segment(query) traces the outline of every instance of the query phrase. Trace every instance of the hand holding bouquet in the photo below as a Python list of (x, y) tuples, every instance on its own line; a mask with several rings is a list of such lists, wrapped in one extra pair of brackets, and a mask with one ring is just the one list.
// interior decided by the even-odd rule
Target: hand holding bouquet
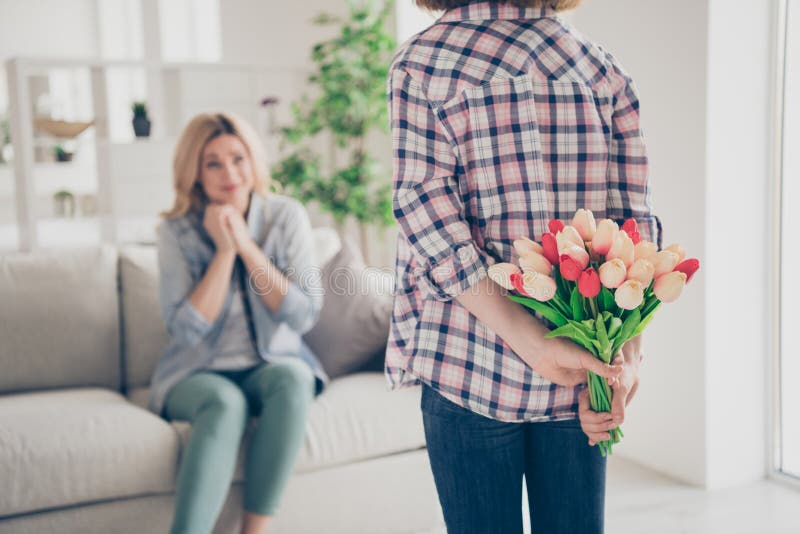
[[(578, 209), (569, 226), (558, 220), (551, 220), (540, 244), (526, 237), (520, 237), (513, 242), (519, 263), (497, 263), (488, 268), (490, 278), (505, 288), (520, 294), (507, 297), (534, 310), (556, 326), (545, 337), (566, 337), (583, 347), (603, 362), (609, 363), (624, 343), (643, 332), (662, 303), (676, 300), (699, 267), (698, 259), (685, 259), (685, 250), (677, 243), (659, 251), (656, 244), (641, 239), (635, 219), (628, 219), (621, 228), (611, 219), (603, 219), (597, 224), (591, 211)], [(606, 380), (587, 369), (587, 379), (591, 409), (597, 412), (607, 412), (611, 410), (612, 391)], [(603, 456), (611, 453), (612, 443), (618, 443), (623, 435), (621, 428), (611, 430), (611, 439), (598, 444)]]

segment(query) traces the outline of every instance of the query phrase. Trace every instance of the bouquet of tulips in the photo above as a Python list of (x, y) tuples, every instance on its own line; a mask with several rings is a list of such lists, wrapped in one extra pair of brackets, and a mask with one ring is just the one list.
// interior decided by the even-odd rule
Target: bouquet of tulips
[[(579, 344), (605, 363), (609, 363), (623, 344), (643, 331), (662, 303), (676, 300), (699, 267), (698, 259), (685, 259), (685, 250), (677, 243), (658, 251), (657, 244), (641, 239), (635, 219), (627, 219), (621, 228), (612, 219), (595, 220), (591, 210), (578, 209), (569, 226), (558, 220), (551, 220), (540, 244), (526, 237), (514, 240), (514, 248), (519, 258), (517, 263), (496, 263), (489, 268), (489, 277), (502, 286), (520, 294), (507, 297), (534, 310), (556, 326), (545, 337), (566, 337)], [(587, 379), (591, 408), (599, 413), (611, 411), (612, 391), (606, 380), (587, 370)], [(610, 431), (611, 439), (599, 443), (602, 455), (610, 454), (613, 443), (618, 443), (624, 435), (619, 427)]]

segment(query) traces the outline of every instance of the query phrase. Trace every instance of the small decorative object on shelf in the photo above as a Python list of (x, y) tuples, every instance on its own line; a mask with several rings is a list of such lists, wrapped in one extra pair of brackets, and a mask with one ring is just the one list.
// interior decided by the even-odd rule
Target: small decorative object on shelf
[(57, 145), (52, 149), (57, 162), (68, 162), (72, 161), (75, 152), (69, 152), (64, 149), (62, 145)]
[(94, 121), (82, 122), (75, 122), (55, 120), (45, 117), (37, 117), (34, 122), (39, 131), (54, 137), (67, 139), (76, 137), (94, 124)]
[(132, 121), (134, 132), (137, 137), (149, 137), (151, 125), (151, 121), (148, 117), (147, 112), (147, 106), (145, 101), (135, 101), (132, 105), (133, 117)]
[(55, 217), (73, 217), (75, 214), (75, 205), (74, 196), (70, 191), (64, 190), (60, 190), (53, 194)]
[(13, 157), (13, 153), (10, 136), (10, 125), (8, 120), (4, 115), (0, 120), (0, 164), (5, 163), (10, 163)]

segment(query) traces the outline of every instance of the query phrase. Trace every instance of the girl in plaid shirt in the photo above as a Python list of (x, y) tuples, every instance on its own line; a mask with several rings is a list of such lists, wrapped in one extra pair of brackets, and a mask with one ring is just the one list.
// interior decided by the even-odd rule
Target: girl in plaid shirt
[[(505, 290), (488, 278), (487, 267), (497, 262), (512, 262), (513, 241), (522, 235), (540, 241), (550, 219), (568, 220), (577, 208), (587, 208), (600, 218), (637, 219), (642, 238), (661, 244), (660, 220), (652, 213), (645, 147), (639, 123), (638, 100), (634, 84), (614, 56), (573, 29), (556, 14), (577, 5), (580, 0), (517, 0), (512, 1), (416, 0), (418, 6), (444, 12), (437, 22), (402, 45), (389, 70), (388, 93), (394, 164), (393, 208), (398, 225), (395, 298), (385, 372), (392, 388), (423, 385), (421, 406), (432, 469), (449, 533), (522, 533), (521, 485), (525, 474), (534, 532), (602, 533), (605, 486), (605, 459), (593, 444), (607, 438), (607, 431), (622, 422), (625, 407), (636, 387), (641, 338), (630, 341), (611, 365), (606, 365), (575, 344), (562, 338), (544, 339), (547, 328), (521, 306), (505, 298)], [(612, 415), (589, 411), (585, 383), (587, 369), (607, 378), (616, 391)]]

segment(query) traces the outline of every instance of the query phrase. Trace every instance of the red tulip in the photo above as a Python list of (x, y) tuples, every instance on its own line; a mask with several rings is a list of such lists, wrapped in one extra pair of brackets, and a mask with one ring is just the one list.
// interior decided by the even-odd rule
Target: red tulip
[(524, 290), (523, 286), (522, 273), (512, 273), (510, 276), (510, 280), (514, 288), (520, 293), (525, 296), (530, 297), (530, 295)]
[(629, 235), (634, 245), (638, 244), (641, 240), (641, 237), (639, 232), (638, 231), (634, 231), (629, 233)]
[(554, 235), (561, 231), (564, 227), (564, 223), (558, 219), (553, 219), (548, 222), (548, 227), (551, 233)]
[(690, 258), (683, 261), (674, 267), (673, 272), (677, 271), (685, 273), (687, 276), (687, 283), (690, 281), (694, 274), (699, 268), (699, 260), (694, 258)]
[(556, 265), (559, 263), (559, 257), (557, 243), (554, 233), (544, 233), (542, 237), (543, 253), (545, 257), (551, 264)]
[(623, 230), (631, 237), (634, 232), (638, 232), (638, 225), (637, 221), (633, 218), (629, 218), (622, 224), (621, 230)]
[(561, 275), (565, 280), (574, 281), (578, 280), (583, 270), (579, 263), (567, 254), (563, 254), (561, 257), (560, 267), (559, 265)]
[(590, 267), (581, 273), (578, 282), (578, 290), (581, 295), (587, 298), (593, 298), (599, 294), (600, 290), (600, 280), (598, 275), (594, 268)]

